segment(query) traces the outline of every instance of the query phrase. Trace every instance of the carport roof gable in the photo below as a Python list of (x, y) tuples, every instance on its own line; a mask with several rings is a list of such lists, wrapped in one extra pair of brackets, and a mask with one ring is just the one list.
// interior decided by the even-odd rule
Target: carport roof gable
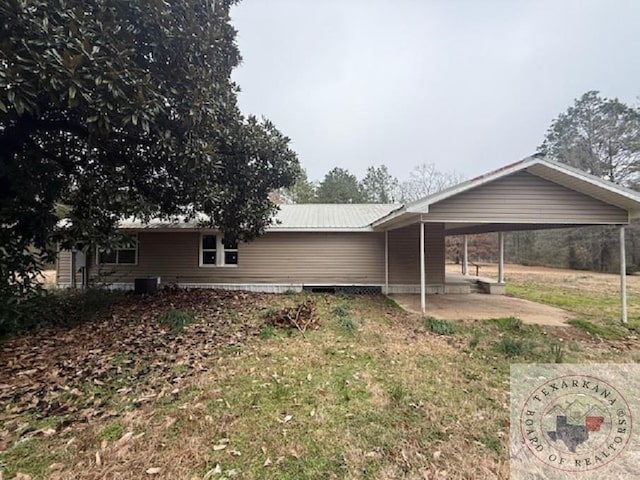
[(434, 204), (515, 173), (525, 171), (539, 177), (622, 209), (628, 211), (630, 218), (637, 218), (640, 214), (640, 194), (632, 190), (615, 184), (569, 166), (545, 159), (539, 156), (532, 156), (519, 161), (423, 198), (407, 204), (403, 207), (374, 222), (373, 227), (383, 227), (388, 223), (396, 223), (400, 217), (414, 217), (418, 214), (428, 214), (430, 206)]

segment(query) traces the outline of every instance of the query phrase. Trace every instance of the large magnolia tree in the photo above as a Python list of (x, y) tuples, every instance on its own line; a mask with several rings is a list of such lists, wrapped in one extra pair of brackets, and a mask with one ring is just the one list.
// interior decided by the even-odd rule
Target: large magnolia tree
[[(288, 140), (268, 121), (242, 117), (236, 103), (237, 87), (229, 77), (241, 60), (228, 14), (234, 0), (121, 1), (117, 0), (5, 0), (0, 3), (0, 271), (0, 294), (14, 295), (29, 288), (39, 267), (38, 251), (50, 255), (54, 241), (67, 246), (78, 240), (85, 245), (106, 244), (113, 238), (118, 219), (128, 216), (143, 217), (206, 213), (217, 227), (248, 240), (260, 234), (275, 208), (267, 198), (269, 191), (293, 184), (299, 166)], [(69, 217), (62, 228), (55, 213), (57, 205), (64, 205)]]

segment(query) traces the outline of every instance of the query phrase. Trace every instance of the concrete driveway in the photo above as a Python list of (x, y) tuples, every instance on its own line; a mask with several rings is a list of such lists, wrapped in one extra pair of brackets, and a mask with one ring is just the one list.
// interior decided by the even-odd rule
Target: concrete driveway
[[(572, 313), (562, 309), (517, 298), (500, 295), (474, 294), (448, 294), (443, 295), (427, 295), (427, 315), (435, 318), (449, 320), (481, 320), (505, 317), (517, 317), (525, 323), (555, 326), (567, 326), (567, 321), (576, 317)], [(416, 313), (421, 313), (420, 295), (406, 294), (395, 294), (389, 296), (406, 310)]]

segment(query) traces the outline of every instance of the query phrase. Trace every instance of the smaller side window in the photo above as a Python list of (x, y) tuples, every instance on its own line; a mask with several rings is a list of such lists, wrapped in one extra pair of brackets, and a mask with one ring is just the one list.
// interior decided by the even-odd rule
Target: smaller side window
[(201, 263), (204, 265), (216, 265), (217, 243), (217, 239), (216, 235), (202, 235), (201, 239), (202, 245), (202, 252)]

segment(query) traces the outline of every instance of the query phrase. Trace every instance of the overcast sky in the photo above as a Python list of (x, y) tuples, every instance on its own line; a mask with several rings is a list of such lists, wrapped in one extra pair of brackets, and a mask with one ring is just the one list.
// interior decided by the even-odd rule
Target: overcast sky
[(441, 171), (456, 170), (469, 178), (534, 153), (551, 121), (588, 90), (598, 90), (605, 95), (638, 107), (640, 94), (640, 0), (506, 0), (502, 1), (442, 0), (244, 0), (231, 11), (243, 60), (233, 77), (242, 89), (239, 99), (243, 113), (267, 116), (291, 141), (311, 180), (319, 180), (334, 166), (346, 168), (361, 178), (367, 166), (384, 164), (402, 181), (416, 164), (433, 162)]

